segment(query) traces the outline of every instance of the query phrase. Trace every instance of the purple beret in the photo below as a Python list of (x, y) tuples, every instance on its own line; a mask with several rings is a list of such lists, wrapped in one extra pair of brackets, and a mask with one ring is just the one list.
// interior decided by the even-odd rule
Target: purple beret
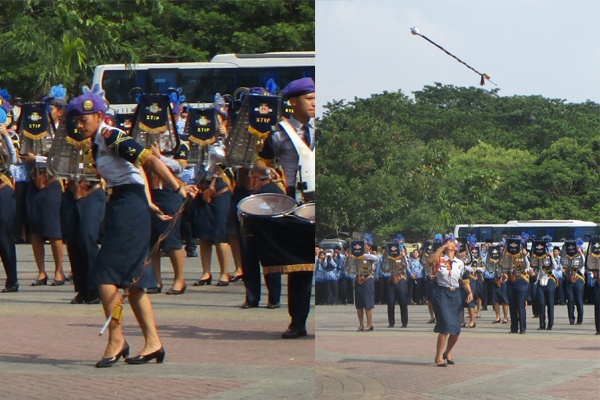
[(67, 114), (72, 117), (77, 116), (89, 114), (93, 114), (99, 112), (105, 114), (107, 110), (107, 106), (106, 102), (104, 98), (94, 93), (90, 92), (79, 96), (74, 99), (68, 104), (67, 109)]
[(301, 96), (306, 94), (315, 92), (315, 84), (312, 78), (306, 77), (295, 80), (291, 82), (282, 90), (281, 94), (284, 101), (294, 97)]

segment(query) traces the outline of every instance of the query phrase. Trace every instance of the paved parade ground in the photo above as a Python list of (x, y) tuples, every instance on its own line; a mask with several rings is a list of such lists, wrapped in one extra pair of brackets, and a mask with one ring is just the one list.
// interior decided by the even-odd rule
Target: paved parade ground
[(474, 329), (463, 329), (452, 356), (456, 364), (441, 368), (434, 364), (436, 338), (426, 305), (410, 305), (408, 328), (400, 328), (398, 306), (396, 306), (396, 327), (388, 328), (386, 305), (377, 305), (373, 312), (374, 332), (357, 332), (358, 322), (354, 305), (318, 306), (316, 314), (316, 383), (315, 396), (319, 399), (475, 399), (557, 399), (590, 400), (600, 398), (600, 336), (595, 335), (593, 305), (585, 305), (583, 325), (569, 325), (566, 306), (555, 306), (555, 323), (552, 331), (537, 331), (539, 320), (532, 317), (529, 305), (526, 334), (509, 334), (509, 324), (492, 324), (496, 316), (491, 307), (478, 318)]
[[(260, 308), (243, 310), (239, 307), (244, 301), (244, 283), (238, 282), (225, 287), (214, 286), (214, 279), (218, 280), (218, 263), (213, 253), (213, 286), (192, 287), (192, 283), (201, 277), (200, 258), (186, 258), (186, 293), (180, 296), (152, 295), (158, 327), (166, 352), (165, 364), (128, 365), (120, 361), (111, 368), (98, 369), (93, 366), (102, 356), (107, 340), (106, 334), (99, 338), (98, 333), (105, 320), (100, 305), (73, 305), (69, 303), (74, 294), (72, 285), (30, 287), (37, 273), (30, 245), (17, 245), (20, 288), (18, 293), (0, 294), (0, 399), (197, 399), (314, 399), (314, 314), (311, 309), (308, 325), (309, 337), (293, 340), (284, 340), (279, 337), (288, 325), (286, 278), (283, 278), (282, 308), (273, 310), (265, 308), (267, 298), (264, 290)], [(124, 306), (124, 331), (134, 356), (142, 349), (143, 338), (129, 305)], [(167, 258), (161, 258), (165, 289), (172, 283), (172, 268)], [(51, 281), (53, 266), (50, 249), (46, 244), (46, 266)], [(65, 261), (65, 273), (69, 272), (69, 262)]]
[[(429, 399), (597, 399), (600, 394), (600, 337), (594, 334), (593, 307), (586, 304), (583, 325), (569, 325), (565, 306), (557, 306), (553, 331), (537, 331), (538, 319), (532, 319), (530, 308), (526, 335), (510, 334), (508, 325), (492, 324), (494, 311), (484, 311), (475, 328), (463, 330), (453, 354), (456, 364), (441, 369), (433, 363), (436, 335), (432, 331), (426, 306), (409, 306), (408, 328), (388, 328), (386, 306), (375, 306), (373, 332), (355, 332), (358, 324), (354, 305), (318, 306), (309, 316), (309, 337), (295, 340), (279, 339), (288, 322), (285, 276), (283, 282), (282, 309), (266, 310), (266, 294), (264, 290), (260, 309), (239, 309), (244, 299), (243, 283), (237, 282), (226, 287), (195, 287), (191, 284), (201, 276), (199, 258), (186, 258), (187, 291), (183, 296), (152, 295), (158, 326), (167, 354), (165, 364), (127, 365), (121, 361), (109, 369), (96, 369), (93, 364), (101, 358), (107, 337), (99, 337), (98, 332), (104, 321), (100, 305), (73, 305), (68, 303), (74, 295), (72, 285), (31, 287), (36, 271), (30, 246), (22, 244), (18, 248), (20, 289), (18, 293), (0, 294), (0, 399), (97, 399), (120, 398), (143, 399)], [(142, 348), (142, 337), (130, 308), (125, 305), (124, 328), (133, 356)], [(165, 287), (169, 288), (172, 278), (171, 263), (162, 258)], [(46, 245), (47, 269), (51, 272), (50, 249)], [(217, 276), (218, 266), (214, 255), (212, 273)]]

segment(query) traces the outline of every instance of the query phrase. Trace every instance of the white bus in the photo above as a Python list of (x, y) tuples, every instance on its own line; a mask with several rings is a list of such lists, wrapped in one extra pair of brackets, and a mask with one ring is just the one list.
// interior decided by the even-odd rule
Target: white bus
[(166, 93), (169, 88), (183, 88), (182, 93), (190, 105), (197, 103), (213, 103), (215, 93), (232, 94), (238, 87), (264, 87), (268, 79), (273, 79), (280, 89), (293, 80), (304, 77), (315, 77), (315, 51), (307, 52), (277, 52), (247, 55), (248, 54), (223, 54), (214, 56), (210, 62), (168, 63), (146, 63), (130, 65), (122, 64), (111, 64), (99, 65), (95, 68), (92, 85), (98, 84), (104, 91), (111, 108), (118, 113), (132, 113), (136, 105), (129, 93), (135, 87), (139, 87), (146, 93)]
[(500, 242), (503, 237), (512, 237), (516, 235), (521, 235), (522, 232), (529, 234), (531, 238), (541, 239), (545, 236), (552, 236), (552, 244), (559, 247), (564, 240), (577, 239), (583, 239), (585, 249), (591, 236), (599, 235), (600, 224), (588, 221), (572, 220), (529, 220), (527, 221), (509, 221), (505, 224), (473, 224), (469, 225), (465, 224), (455, 226), (453, 235), (456, 237), (465, 237), (469, 235), (475, 236), (478, 242), (484, 242), (491, 239), (494, 243)]

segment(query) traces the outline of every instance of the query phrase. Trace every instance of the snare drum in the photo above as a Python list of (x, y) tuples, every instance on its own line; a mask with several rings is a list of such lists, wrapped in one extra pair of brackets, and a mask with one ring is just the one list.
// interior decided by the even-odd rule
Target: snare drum
[(293, 212), (296, 217), (308, 222), (313, 223), (315, 223), (315, 203), (307, 203), (295, 208)]
[(241, 200), (238, 204), (238, 217), (240, 220), (242, 234), (246, 236), (251, 234), (247, 223), (244, 223), (244, 218), (250, 216), (257, 216), (280, 217), (288, 214), (293, 211), (296, 206), (296, 203), (294, 199), (286, 195), (274, 193), (263, 193), (249, 196)]

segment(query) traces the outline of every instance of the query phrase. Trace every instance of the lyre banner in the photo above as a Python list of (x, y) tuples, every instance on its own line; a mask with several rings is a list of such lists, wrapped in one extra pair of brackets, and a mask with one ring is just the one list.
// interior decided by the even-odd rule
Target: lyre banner
[(395, 260), (399, 259), (401, 256), (401, 246), (396, 242), (391, 242), (386, 244), (386, 249), (388, 258)]
[(495, 246), (490, 246), (488, 250), (487, 259), (494, 263), (498, 263), (500, 261), (501, 257), (501, 248), (500, 244)]
[(364, 245), (364, 241), (352, 241), (351, 244), (351, 255), (354, 257), (358, 258), (363, 257), (365, 252)]
[(32, 140), (40, 140), (49, 135), (49, 122), (47, 106), (45, 103), (39, 102), (33, 102), (29, 103), (24, 103), (22, 106), (17, 131), (22, 135)]
[(542, 258), (546, 256), (547, 250), (546, 243), (543, 241), (534, 240), (532, 244), (532, 256), (539, 258)]
[(194, 108), (190, 108), (186, 122), (190, 141), (203, 147), (212, 144), (216, 139), (216, 127), (215, 108), (210, 108), (200, 109)]
[(156, 134), (162, 133), (168, 130), (168, 123), (170, 116), (169, 107), (170, 109), (170, 103), (168, 95), (144, 94), (141, 97), (140, 103), (138, 106), (137, 120), (136, 121), (139, 127), (140, 128), (147, 133)]
[(254, 135), (259, 139), (265, 139), (269, 134), (278, 121), (278, 112), (279, 98), (278, 96), (256, 95), (249, 95), (249, 132)]
[(510, 238), (506, 240), (506, 252), (511, 255), (514, 256), (519, 254), (521, 249), (520, 245), (521, 241), (519, 238)]
[(574, 257), (578, 255), (578, 250), (576, 241), (566, 241), (563, 246), (564, 246), (566, 256), (570, 258)]

